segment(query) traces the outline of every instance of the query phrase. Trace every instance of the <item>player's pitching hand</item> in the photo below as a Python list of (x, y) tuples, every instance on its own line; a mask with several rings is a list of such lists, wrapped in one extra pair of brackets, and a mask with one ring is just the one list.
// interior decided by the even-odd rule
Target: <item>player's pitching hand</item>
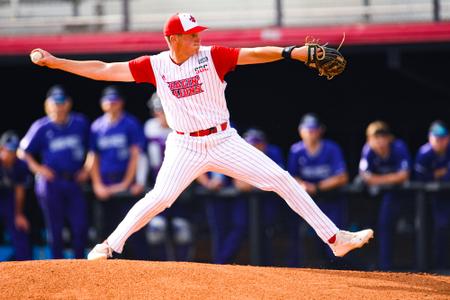
[(30, 58), (33, 63), (42, 66), (50, 66), (51, 61), (56, 58), (48, 52), (44, 50), (39, 48), (34, 48), (30, 53)]

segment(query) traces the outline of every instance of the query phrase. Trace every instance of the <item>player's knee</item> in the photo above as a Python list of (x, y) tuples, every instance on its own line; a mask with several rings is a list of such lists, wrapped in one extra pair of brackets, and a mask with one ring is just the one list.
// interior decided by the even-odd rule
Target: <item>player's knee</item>
[(189, 221), (183, 218), (182, 218), (177, 217), (172, 220), (172, 224), (174, 232), (174, 242), (178, 245), (184, 245), (189, 244), (192, 242), (193, 238), (192, 227)]
[(269, 191), (275, 191), (276, 189), (279, 185), (281, 183), (289, 182), (289, 181), (291, 177), (289, 173), (286, 171), (281, 169), (273, 172), (268, 175), (267, 174), (266, 182), (265, 186), (261, 189)]
[(155, 216), (149, 223), (147, 228), (146, 235), (148, 242), (152, 245), (158, 245), (164, 242), (166, 238), (167, 230), (167, 221), (165, 217), (159, 216)]
[(146, 202), (151, 202), (155, 203), (158, 209), (157, 213), (159, 213), (170, 207), (176, 199), (177, 195), (170, 193), (165, 192), (155, 189), (153, 189), (146, 194), (144, 198)]

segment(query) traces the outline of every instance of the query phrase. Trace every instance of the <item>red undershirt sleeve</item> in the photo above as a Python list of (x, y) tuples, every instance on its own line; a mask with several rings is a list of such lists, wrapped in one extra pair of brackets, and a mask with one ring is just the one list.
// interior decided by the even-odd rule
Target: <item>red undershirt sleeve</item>
[(131, 72), (134, 79), (137, 83), (142, 83), (144, 82), (152, 84), (156, 87), (156, 82), (154, 73), (152, 67), (151, 63), (150, 56), (146, 55), (148, 56), (142, 56), (135, 59), (129, 61), (129, 67)]
[(211, 54), (215, 68), (220, 79), (224, 82), (224, 78), (227, 73), (234, 70), (237, 64), (240, 48), (231, 48), (219, 46), (212, 46), (211, 50)]

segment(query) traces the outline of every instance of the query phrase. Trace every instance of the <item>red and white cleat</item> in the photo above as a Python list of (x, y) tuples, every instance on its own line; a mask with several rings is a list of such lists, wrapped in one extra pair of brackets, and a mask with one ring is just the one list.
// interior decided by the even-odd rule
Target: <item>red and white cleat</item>
[(372, 229), (366, 229), (361, 231), (353, 232), (345, 231), (341, 230), (336, 234), (336, 238), (335, 242), (329, 245), (333, 252), (335, 256), (340, 257), (344, 256), (350, 251), (357, 248), (361, 248), (364, 244), (368, 243), (370, 239), (374, 237), (374, 233)]

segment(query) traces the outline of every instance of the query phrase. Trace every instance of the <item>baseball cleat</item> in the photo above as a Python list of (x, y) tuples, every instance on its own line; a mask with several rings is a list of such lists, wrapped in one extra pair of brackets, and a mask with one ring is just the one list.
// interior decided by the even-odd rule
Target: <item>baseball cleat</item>
[(334, 255), (338, 257), (342, 257), (352, 250), (357, 248), (361, 248), (364, 244), (368, 243), (370, 239), (374, 237), (374, 233), (372, 229), (366, 229), (361, 231), (353, 232), (346, 231), (340, 230), (336, 235), (336, 239), (334, 243), (329, 245), (332, 250)]
[(102, 244), (97, 244), (89, 253), (87, 256), (87, 259), (90, 260), (104, 260), (112, 257), (112, 250), (109, 246), (109, 245), (105, 243), (100, 243)]

